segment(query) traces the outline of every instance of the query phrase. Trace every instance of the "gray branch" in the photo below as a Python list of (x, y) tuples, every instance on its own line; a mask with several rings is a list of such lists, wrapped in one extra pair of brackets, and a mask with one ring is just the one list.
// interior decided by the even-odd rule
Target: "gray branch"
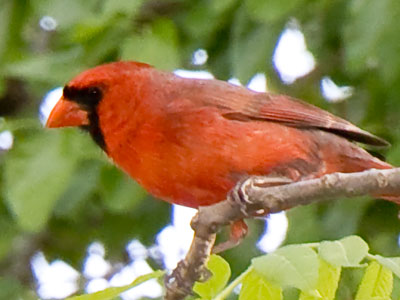
[(350, 197), (364, 195), (386, 196), (388, 200), (397, 201), (389, 195), (399, 195), (398, 200), (400, 204), (400, 168), (385, 170), (377, 170), (373, 169), (357, 173), (336, 173), (326, 175), (320, 178), (291, 183), (287, 178), (273, 177), (252, 177), (236, 185), (225, 201), (209, 206), (199, 208), (198, 212), (192, 221), (192, 228), (196, 232), (191, 247), (184, 260), (181, 261), (173, 272), (166, 280), (166, 300), (174, 300), (183, 299), (191, 293), (194, 283), (205, 278), (206, 271), (205, 266), (215, 241), (215, 235), (222, 226), (230, 224), (234, 221), (259, 215), (277, 212), (301, 205), (317, 202), (323, 202), (340, 197)]

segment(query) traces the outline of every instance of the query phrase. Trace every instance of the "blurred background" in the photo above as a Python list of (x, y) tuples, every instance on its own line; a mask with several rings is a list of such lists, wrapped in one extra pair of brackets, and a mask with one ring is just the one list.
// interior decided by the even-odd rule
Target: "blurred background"
[[(60, 87), (80, 71), (102, 63), (118, 60), (135, 60), (149, 63), (158, 68), (175, 72), (181, 76), (223, 79), (257, 90), (288, 94), (328, 110), (388, 140), (393, 146), (388, 149), (371, 149), (394, 165), (400, 165), (400, 2), (396, 0), (294, 0), (290, 1), (272, 0), (85, 0), (0, 0), (0, 299), (59, 299), (75, 293), (92, 292), (110, 286), (126, 284), (139, 275), (160, 268), (172, 269), (184, 254), (191, 241), (192, 233), (188, 226), (193, 210), (175, 207), (152, 198), (133, 181), (114, 167), (87, 134), (76, 129), (44, 130), (42, 124), (60, 94)], [(234, 277), (243, 271), (253, 257), (272, 250), (281, 244), (309, 242), (340, 238), (352, 234), (358, 234), (370, 244), (371, 252), (389, 256), (399, 255), (400, 222), (397, 205), (366, 197), (296, 208), (263, 220), (249, 220), (250, 234), (240, 246), (222, 255), (230, 262)], [(159, 298), (163, 289), (155, 280), (122, 295), (123, 299)], [(341, 278), (347, 285), (339, 291), (339, 299), (351, 299), (351, 290), (357, 280), (353, 275)]]

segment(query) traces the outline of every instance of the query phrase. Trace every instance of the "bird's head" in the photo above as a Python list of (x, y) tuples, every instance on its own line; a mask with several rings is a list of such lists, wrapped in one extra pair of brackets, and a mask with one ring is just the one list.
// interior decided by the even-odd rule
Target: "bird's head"
[(139, 69), (151, 67), (149, 65), (135, 62), (115, 62), (96, 67), (83, 72), (70, 81), (64, 88), (62, 96), (49, 115), (46, 125), (47, 128), (72, 127), (80, 127), (89, 131), (96, 142), (105, 150), (105, 145), (104, 138), (99, 126), (99, 119), (98, 110), (99, 104), (103, 101), (107, 101), (107, 97), (111, 98), (110, 94), (117, 92), (122, 83), (126, 82), (125, 78), (129, 78)]

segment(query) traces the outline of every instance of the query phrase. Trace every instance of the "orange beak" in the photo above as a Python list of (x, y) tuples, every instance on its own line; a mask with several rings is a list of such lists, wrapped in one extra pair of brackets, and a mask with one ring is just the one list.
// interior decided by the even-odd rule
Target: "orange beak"
[(47, 121), (46, 126), (48, 128), (69, 127), (89, 125), (88, 115), (86, 111), (81, 109), (78, 104), (74, 102), (66, 100), (62, 96), (51, 112)]

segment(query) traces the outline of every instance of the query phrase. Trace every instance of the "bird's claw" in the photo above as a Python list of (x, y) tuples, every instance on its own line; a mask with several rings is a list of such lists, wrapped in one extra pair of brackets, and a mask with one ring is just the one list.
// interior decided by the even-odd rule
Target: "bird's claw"
[(214, 246), (212, 251), (214, 254), (222, 252), (230, 249), (239, 245), (244, 238), (245, 238), (248, 233), (248, 227), (244, 220), (238, 220), (231, 224), (230, 231), (230, 235), (229, 240), (226, 241)]

